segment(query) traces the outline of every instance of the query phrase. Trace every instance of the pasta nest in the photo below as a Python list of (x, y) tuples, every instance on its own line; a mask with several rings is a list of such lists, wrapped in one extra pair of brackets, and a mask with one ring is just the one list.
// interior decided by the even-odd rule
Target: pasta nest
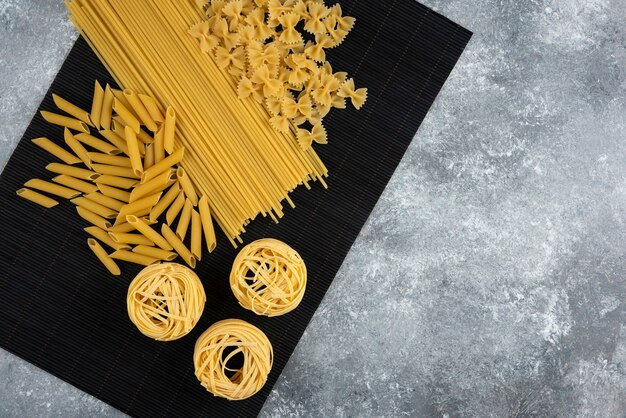
[(131, 320), (144, 335), (160, 341), (170, 341), (178, 339), (189, 333), (194, 327), (202, 315), (206, 300), (205, 291), (199, 278), (192, 270), (182, 265), (174, 263), (164, 263), (148, 266), (142, 270), (131, 283), (128, 290), (127, 303), (128, 314)]
[(234, 261), (230, 276), (230, 287), (241, 306), (258, 314), (272, 317), (285, 314), (296, 308), (302, 299), (306, 289), (307, 273), (305, 263), (296, 251), (283, 242), (273, 239), (262, 239), (251, 243), (242, 249)]
[[(217, 322), (207, 329), (199, 338), (196, 343), (194, 353), (194, 364), (196, 377), (207, 390), (217, 396), (232, 400), (240, 400), (248, 398), (258, 392), (264, 385), (273, 364), (273, 352), (271, 344), (266, 335), (259, 329), (244, 321), (236, 319), (228, 319)], [(236, 355), (243, 359), (243, 363), (239, 365), (233, 365), (236, 361)]]

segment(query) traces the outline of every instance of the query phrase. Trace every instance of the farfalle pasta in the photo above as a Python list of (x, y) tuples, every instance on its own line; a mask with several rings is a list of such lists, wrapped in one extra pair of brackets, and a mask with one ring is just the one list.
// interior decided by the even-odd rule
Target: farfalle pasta
[(340, 5), (326, 6), (323, 0), (201, 0), (197, 3), (205, 11), (206, 19), (189, 28), (189, 34), (198, 40), (201, 51), (212, 55), (218, 65), (236, 80), (238, 97), (243, 100), (250, 98), (264, 105), (267, 111), (269, 124), (278, 132), (295, 132), (299, 143), (303, 150), (308, 150), (313, 142), (323, 144), (327, 142), (326, 132), (322, 124), (324, 118), (332, 108), (345, 109), (348, 102), (360, 110), (367, 98), (367, 88), (355, 88), (354, 80), (344, 72), (334, 72), (326, 59), (326, 49), (334, 48), (341, 44), (355, 24), (355, 17), (344, 16)]

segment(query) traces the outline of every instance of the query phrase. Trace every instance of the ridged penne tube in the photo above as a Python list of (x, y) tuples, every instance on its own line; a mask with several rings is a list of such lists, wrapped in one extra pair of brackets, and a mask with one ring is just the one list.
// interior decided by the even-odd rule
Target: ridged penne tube
[(193, 205), (187, 197), (179, 219), (176, 230), (176, 234), (183, 242), (188, 230), (192, 215)]
[(150, 213), (150, 220), (155, 222), (159, 217), (172, 203), (177, 197), (180, 193), (180, 187), (178, 183), (174, 183), (165, 194), (159, 201), (152, 209)]
[(211, 252), (215, 249), (216, 245), (216, 238), (213, 225), (213, 222), (207, 197), (203, 195), (199, 202), (199, 210), (202, 222), (202, 226), (204, 233), (206, 245), (209, 252)]
[(166, 221), (168, 225), (171, 225), (174, 221), (183, 208), (186, 200), (184, 194), (181, 189), (181, 191), (177, 197), (167, 210), (166, 215)]
[(164, 238), (171, 244), (174, 249), (185, 261), (191, 268), (195, 268), (196, 263), (196, 259), (190, 251), (184, 244), (176, 235), (167, 224), (162, 224), (161, 231)]
[(155, 206), (158, 202), (163, 192), (159, 192), (145, 197), (134, 202), (128, 204), (123, 207), (120, 211), (116, 220), (115, 224), (121, 223), (126, 220), (126, 215), (135, 215), (139, 217), (144, 215), (140, 215), (143, 211), (147, 209), (149, 214), (150, 209)]
[(126, 244), (117, 243), (110, 237), (108, 232), (96, 226), (91, 226), (84, 229), (86, 232), (106, 245), (116, 250), (125, 249), (127, 250), (131, 248), (130, 245)]
[(56, 183), (60, 184), (72, 189), (78, 190), (84, 193), (91, 193), (97, 191), (98, 187), (93, 183), (89, 183), (67, 175), (60, 175), (53, 178), (52, 181)]
[(64, 141), (70, 148), (81, 160), (87, 167), (91, 167), (91, 162), (89, 157), (88, 152), (80, 142), (75, 138), (67, 127), (64, 130)]
[(132, 127), (126, 125), (125, 130), (125, 137), (127, 142), (129, 153), (129, 157), (131, 162), (131, 166), (133, 171), (137, 177), (141, 177), (144, 171), (142, 164), (141, 155), (139, 151), (139, 144), (135, 133)]
[(163, 123), (164, 119), (162, 114), (155, 99), (149, 96), (141, 94), (137, 94), (139, 98), (150, 115), (153, 121), (158, 124)]
[(101, 205), (111, 209), (117, 212), (125, 205), (125, 203), (110, 197), (102, 194), (98, 192), (88, 194), (84, 197), (95, 202)]
[(154, 258), (164, 261), (172, 261), (178, 257), (177, 252), (167, 251), (160, 248), (147, 246), (143, 245), (138, 245), (133, 248), (132, 252)]
[(102, 176), (95, 172), (85, 169), (68, 165), (57, 163), (49, 163), (45, 168), (49, 171), (59, 174), (65, 175), (84, 180), (95, 180)]
[(46, 208), (50, 208), (59, 205), (57, 201), (42, 194), (36, 192), (32, 190), (26, 188), (22, 188), (17, 190), (16, 194), (21, 197), (25, 199), (35, 203)]
[(131, 166), (130, 160), (128, 157), (120, 156), (114, 156), (107, 154), (95, 152), (88, 152), (89, 159), (94, 163), (102, 164), (111, 165), (130, 168)]
[(100, 118), (100, 124), (101, 128), (106, 130), (110, 129), (110, 127), (112, 116), (112, 111), (114, 96), (112, 91), (108, 83), (105, 88)]
[(104, 91), (101, 85), (95, 80), (91, 111), (90, 115), (90, 119), (95, 127), (98, 128), (100, 127), (101, 114), (102, 110), (102, 106), (104, 98)]
[(168, 170), (170, 171), (165, 171), (158, 176), (147, 182), (141, 184), (137, 186), (131, 191), (131, 195), (130, 200), (131, 202), (157, 191), (161, 191), (165, 189), (170, 183), (176, 179), (176, 173), (172, 170)]
[(139, 131), (140, 127), (140, 123), (138, 119), (132, 114), (126, 106), (125, 106), (116, 98), (114, 101), (113, 109), (122, 119), (125, 125), (130, 127), (136, 135)]
[(173, 248), (166, 239), (161, 236), (158, 232), (153, 229), (146, 223), (142, 219), (132, 215), (125, 216), (128, 224), (134, 225), (135, 229), (148, 239), (148, 240), (164, 250), (169, 251)]
[(150, 265), (159, 261), (159, 259), (139, 254), (124, 250), (118, 250), (111, 254), (110, 255), (111, 258), (117, 259), (145, 266)]
[(165, 151), (171, 154), (173, 153), (175, 137), (176, 114), (174, 110), (171, 106), (166, 109), (165, 121), (163, 127), (163, 133), (164, 147)]
[(82, 207), (92, 212), (101, 217), (110, 219), (116, 217), (118, 211), (116, 211), (84, 197), (79, 197), (69, 200), (74, 204), (78, 206)]
[(202, 226), (200, 214), (196, 210), (192, 210), (191, 231), (191, 253), (195, 256), (197, 260), (201, 260), (202, 254)]
[(111, 274), (116, 275), (120, 275), (121, 271), (119, 267), (111, 257), (107, 253), (101, 245), (93, 238), (88, 238), (88, 245), (94, 253)]
[(181, 187), (188, 199), (190, 200), (194, 207), (198, 205), (198, 199), (197, 194), (193, 185), (191, 181), (184, 168), (180, 167), (176, 170), (176, 174), (181, 185)]
[(39, 179), (31, 179), (24, 184), (24, 186), (58, 196), (67, 199), (75, 198), (81, 194), (81, 192), (73, 189), (49, 182)]
[(39, 137), (41, 138), (36, 138), (31, 141), (36, 145), (40, 147), (49, 153), (62, 161), (66, 164), (71, 165), (81, 162), (81, 159), (66, 150), (60, 146), (54, 143), (46, 137)]
[(116, 242), (124, 244), (135, 245), (144, 245), (151, 246), (154, 244), (147, 238), (141, 234), (126, 233), (116, 232), (109, 232), (109, 236)]
[(146, 146), (146, 151), (144, 156), (143, 165), (144, 170), (150, 168), (153, 164), (154, 166), (154, 143), (150, 144)]
[(131, 178), (139, 180), (138, 175), (137, 177), (132, 168), (113, 165), (103, 164), (92, 164), (91, 168), (96, 172), (105, 175), (110, 175), (120, 177)]
[(59, 109), (73, 117), (89, 125), (93, 126), (89, 116), (89, 112), (86, 111), (66, 100), (56, 94), (52, 94), (52, 97), (55, 104)]
[(163, 127), (156, 132), (153, 145), (154, 159), (155, 164), (161, 161), (165, 158), (165, 153), (163, 139)]
[(41, 111), (40, 113), (46, 121), (52, 124), (60, 126), (66, 127), (73, 130), (88, 133), (90, 129), (86, 123), (74, 118), (69, 117), (46, 111)]
[(98, 132), (118, 149), (122, 151), (124, 154), (128, 155), (128, 147), (124, 138), (120, 136), (112, 130), (102, 130)]
[(122, 151), (108, 142), (104, 141), (93, 136), (85, 133), (81, 133), (76, 135), (75, 134), (76, 139), (92, 148), (93, 148), (103, 153), (111, 155), (119, 155)]
[[(156, 131), (157, 127), (156, 123), (152, 118), (140, 99), (134, 91), (129, 89), (124, 89), (123, 93), (132, 108), (141, 121), (141, 123), (147, 127), (151, 131)], [(137, 134), (140, 132), (136, 132)]]
[(112, 198), (123, 202), (128, 204), (130, 197), (130, 192), (125, 191), (114, 187), (108, 186), (104, 184), (98, 183), (96, 187), (103, 195), (108, 196)]
[(149, 181), (165, 171), (170, 169), (181, 161), (184, 155), (184, 148), (180, 148), (167, 157), (160, 161), (155, 163), (153, 166), (143, 172), (141, 179), (141, 182), (144, 183)]
[(94, 181), (98, 184), (103, 184), (114, 187), (124, 189), (130, 189), (140, 182), (135, 179), (125, 178), (116, 176), (106, 175), (99, 175)]
[(131, 106), (124, 95), (122, 90), (116, 89), (111, 89), (112, 92), (115, 98), (116, 99), (120, 101), (133, 115), (137, 119), (137, 115), (133, 113), (132, 107)]
[(96, 214), (81, 206), (77, 206), (77, 211), (80, 216), (87, 221), (96, 226), (102, 229), (106, 230), (112, 226), (110, 222), (104, 218)]

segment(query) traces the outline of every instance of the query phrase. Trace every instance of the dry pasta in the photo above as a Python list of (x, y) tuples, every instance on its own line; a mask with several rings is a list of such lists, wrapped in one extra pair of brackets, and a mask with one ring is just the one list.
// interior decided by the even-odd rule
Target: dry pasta
[(39, 137), (41, 138), (36, 138), (31, 141), (32, 142), (68, 165), (76, 164), (81, 162), (81, 159), (67, 151), (58, 145), (54, 143), (47, 138), (43, 137)]
[(120, 177), (133, 178), (138, 180), (138, 176), (134, 172), (132, 168), (128, 167), (123, 167), (114, 165), (102, 164), (92, 164), (91, 167), (95, 172), (102, 174), (115, 176)]
[(86, 232), (103, 243), (115, 250), (127, 250), (131, 247), (127, 244), (118, 243), (112, 240), (108, 232), (96, 226), (91, 226), (84, 229)]
[(85, 169), (68, 165), (57, 163), (51, 163), (46, 166), (46, 170), (50, 171), (54, 173), (65, 175), (83, 180), (98, 180), (101, 176), (101, 175), (90, 170)]
[(115, 199), (111, 197), (105, 195), (99, 192), (93, 192), (85, 195), (85, 199), (86, 198), (99, 204), (103, 206), (119, 212), (119, 211), (126, 204), (123, 202)]
[(195, 258), (191, 252), (178, 237), (169, 227), (167, 224), (162, 224), (161, 228), (161, 232), (162, 236), (166, 239), (173, 248), (185, 261), (191, 268), (195, 268), (196, 262)]
[(124, 244), (135, 245), (143, 245), (152, 246), (153, 242), (142, 234), (138, 234), (119, 232), (109, 232), (109, 235), (113, 241)]
[(103, 217), (98, 215), (83, 207), (77, 205), (77, 211), (80, 217), (81, 217), (90, 223), (100, 228), (101, 229), (105, 230), (109, 229), (112, 225), (108, 220)]
[(193, 206), (190, 200), (186, 199), (177, 224), (176, 235), (181, 239), (179, 240), (184, 241), (188, 231), (192, 213)]
[(179, 196), (180, 192), (180, 187), (178, 183), (174, 183), (163, 196), (159, 201), (152, 209), (150, 213), (150, 221), (156, 221), (161, 215), (174, 201)]
[(55, 94), (52, 94), (52, 97), (55, 104), (59, 109), (73, 117), (89, 125), (92, 125), (88, 112), (75, 105)]
[(117, 213), (115, 210), (111, 209), (85, 197), (79, 197), (69, 200), (74, 204), (78, 206), (88, 210), (101, 217), (109, 219), (115, 218)]
[(92, 183), (87, 182), (67, 175), (60, 175), (53, 178), (52, 181), (56, 183), (60, 184), (72, 189), (78, 190), (84, 193), (90, 193), (94, 192), (98, 190), (98, 186)]
[(116, 155), (121, 153), (122, 151), (116, 147), (106, 142), (86, 133), (80, 133), (75, 136), (77, 140), (103, 153), (111, 155)]
[(124, 250), (117, 250), (110, 255), (111, 259), (112, 258), (129, 262), (136, 264), (147, 266), (156, 263), (160, 261), (158, 259), (140, 254), (134, 253), (130, 251)]
[(114, 97), (113, 93), (109, 85), (107, 83), (104, 93), (101, 111), (100, 116), (100, 125), (101, 129), (107, 130), (111, 128), (110, 127), (112, 116), (112, 109)]
[(130, 168), (131, 166), (130, 160), (128, 157), (120, 156), (115, 156), (107, 154), (94, 152), (89, 152), (88, 155), (89, 159), (94, 163), (104, 164)]
[(89, 157), (88, 152), (79, 141), (75, 138), (67, 127), (64, 130), (64, 140), (65, 142), (87, 167), (91, 167), (91, 162)]
[(206, 244), (208, 251), (211, 252), (215, 249), (216, 245), (216, 239), (211, 216), (210, 214), (210, 210), (206, 196), (203, 196), (199, 201), (199, 211)]
[(109, 186), (100, 183), (96, 186), (99, 191), (104, 195), (123, 202), (128, 203), (130, 199), (130, 192), (129, 192)]
[(186, 200), (183, 192), (181, 191), (177, 197), (174, 201), (170, 206), (166, 213), (166, 221), (168, 225), (171, 225), (174, 221), (183, 208)]
[(54, 113), (47, 111), (41, 111), (40, 113), (47, 122), (74, 130), (83, 132), (88, 133), (89, 129), (88, 125), (78, 119), (72, 118)]
[(57, 201), (42, 194), (36, 192), (32, 190), (26, 188), (22, 188), (16, 191), (17, 195), (25, 199), (35, 203), (46, 208), (50, 208), (59, 205)]
[(202, 223), (200, 215), (196, 210), (192, 210), (191, 223), (191, 251), (197, 260), (201, 260), (202, 256)]
[(154, 258), (164, 261), (172, 261), (178, 257), (177, 253), (171, 251), (167, 251), (160, 248), (150, 246), (142, 245), (136, 245), (132, 250), (132, 252)]
[[(123, 92), (128, 102), (134, 111), (141, 121), (141, 124), (145, 125), (149, 130), (155, 132), (157, 128), (156, 122), (153, 120), (148, 111), (145, 107), (143, 103), (138, 96), (134, 91), (126, 88)], [(138, 134), (140, 133), (136, 132)]]
[(92, 107), (90, 117), (93, 125), (97, 128), (99, 128), (101, 119), (102, 107), (104, 99), (104, 91), (101, 85), (95, 80), (94, 87), (94, 91), (92, 101)]
[(111, 274), (116, 275), (120, 275), (121, 271), (119, 267), (111, 257), (107, 253), (101, 245), (93, 238), (88, 238), (88, 245), (97, 257), (108, 270)]
[(81, 192), (73, 189), (49, 182), (39, 179), (32, 179), (28, 181), (23, 185), (29, 188), (38, 190), (61, 197), (66, 199), (70, 199), (79, 196)]
[(169, 251), (173, 249), (172, 245), (164, 238), (160, 234), (154, 230), (142, 219), (132, 215), (128, 215), (126, 218), (127, 222), (131, 225), (140, 233), (144, 236), (152, 243), (164, 250)]
[(183, 167), (179, 167), (176, 172), (176, 175), (186, 196), (190, 200), (194, 207), (198, 205), (198, 197), (196, 193), (192, 183), (185, 171)]

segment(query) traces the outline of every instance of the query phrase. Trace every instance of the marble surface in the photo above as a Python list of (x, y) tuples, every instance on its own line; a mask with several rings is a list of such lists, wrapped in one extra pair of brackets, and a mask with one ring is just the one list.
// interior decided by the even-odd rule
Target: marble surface
[[(262, 411), (262, 417), (305, 416), (519, 416), (598, 417), (626, 416), (626, 33), (624, 0), (424, 0), (427, 4), (476, 33), (367, 223)], [(76, 37), (60, 0), (0, 0), (0, 160), (5, 163)], [(117, 411), (4, 351), (0, 353), (0, 416), (120, 416)]]

